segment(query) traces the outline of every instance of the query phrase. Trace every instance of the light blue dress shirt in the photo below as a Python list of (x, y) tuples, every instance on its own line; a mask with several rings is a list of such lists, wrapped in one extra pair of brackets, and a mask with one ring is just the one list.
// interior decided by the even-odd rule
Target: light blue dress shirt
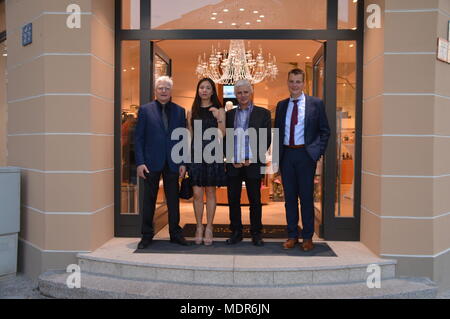
[[(305, 112), (306, 98), (304, 92), (299, 98), (297, 105), (298, 109), (298, 119), (297, 124), (295, 127), (294, 135), (295, 145), (300, 145), (305, 144), (304, 141), (305, 116)], [(290, 98), (286, 115), (285, 129), (284, 140), (284, 145), (289, 145), (290, 133), (291, 121), (291, 117), (294, 105), (293, 98)]]

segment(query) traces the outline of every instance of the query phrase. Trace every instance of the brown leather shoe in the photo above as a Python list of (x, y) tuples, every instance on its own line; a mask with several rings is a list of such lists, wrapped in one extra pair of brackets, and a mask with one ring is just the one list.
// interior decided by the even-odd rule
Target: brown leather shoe
[(310, 238), (309, 240), (305, 239), (304, 241), (303, 239), (302, 247), (303, 251), (307, 252), (313, 250), (314, 248), (313, 242)]
[(297, 243), (298, 243), (298, 239), (294, 238), (296, 239), (289, 239), (284, 243), (283, 244), (283, 248), (286, 249), (290, 249), (294, 248)]

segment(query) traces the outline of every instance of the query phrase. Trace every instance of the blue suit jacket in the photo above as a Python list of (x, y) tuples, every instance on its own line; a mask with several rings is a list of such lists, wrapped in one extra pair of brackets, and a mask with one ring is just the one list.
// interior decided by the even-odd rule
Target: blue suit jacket
[[(308, 154), (314, 161), (318, 161), (325, 152), (330, 134), (330, 130), (323, 101), (315, 97), (309, 96), (305, 94), (306, 101), (305, 104), (305, 124), (304, 131), (305, 147)], [(276, 109), (275, 122), (274, 127), (279, 129), (279, 147), (280, 151), (279, 158), (280, 163), (282, 162), (285, 127), (289, 98), (279, 102)]]
[(150, 171), (162, 171), (167, 160), (169, 168), (173, 172), (178, 172), (179, 166), (183, 163), (174, 163), (171, 157), (171, 153), (173, 146), (179, 142), (179, 140), (171, 140), (171, 134), (175, 128), (186, 128), (186, 120), (185, 109), (174, 103), (170, 102), (170, 112), (169, 127), (167, 131), (165, 130), (160, 109), (155, 100), (150, 103), (143, 105), (139, 108), (138, 117), (135, 133), (135, 153), (137, 166), (145, 164)]

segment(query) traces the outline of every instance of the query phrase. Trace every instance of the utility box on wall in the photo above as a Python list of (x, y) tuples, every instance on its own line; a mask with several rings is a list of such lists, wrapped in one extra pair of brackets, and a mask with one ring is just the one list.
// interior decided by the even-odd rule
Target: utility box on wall
[(17, 271), (18, 234), (20, 230), (20, 169), (13, 167), (0, 167), (0, 276), (9, 275), (14, 275)]

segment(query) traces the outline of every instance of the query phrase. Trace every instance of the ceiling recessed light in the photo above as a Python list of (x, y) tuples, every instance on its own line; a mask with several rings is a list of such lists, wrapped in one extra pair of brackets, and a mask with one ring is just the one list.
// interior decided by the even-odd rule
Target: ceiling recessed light
[(222, 24), (224, 22), (222, 21), (218, 21), (219, 24)]
[(295, 54), (298, 56), (300, 56), (300, 53)]
[(249, 22), (244, 23), (247, 25), (248, 25), (252, 24)]
[(310, 59), (309, 55), (308, 57), (307, 55), (306, 59)]
[(258, 16), (261, 18), (262, 18), (266, 17), (263, 15)]
[(127, 72), (127, 69), (123, 69), (123, 72)]
[(216, 19), (216, 17), (212, 17), (209, 19), (214, 20)]
[(352, 30), (357, 30), (357, 27), (353, 27)]
[(243, 8), (238, 9), (241, 11), (245, 11), (245, 9)]
[(223, 12), (229, 12), (229, 10), (227, 9), (223, 9)]
[(135, 70), (135, 68), (133, 67), (131, 67), (131, 70)]
[(259, 23), (263, 21), (259, 19), (255, 21), (257, 21)]
[(354, 47), (354, 44), (350, 44), (349, 47), (352, 48)]
[(255, 14), (259, 13), (259, 12), (255, 10), (255, 11), (252, 12)]
[(230, 24), (233, 26), (235, 26), (237, 24), (233, 22), (233, 23)]
[(213, 12), (212, 15), (217, 15), (218, 13), (217, 12)]
[(359, 1), (357, 0), (353, 0), (353, 3), (357, 3)]

